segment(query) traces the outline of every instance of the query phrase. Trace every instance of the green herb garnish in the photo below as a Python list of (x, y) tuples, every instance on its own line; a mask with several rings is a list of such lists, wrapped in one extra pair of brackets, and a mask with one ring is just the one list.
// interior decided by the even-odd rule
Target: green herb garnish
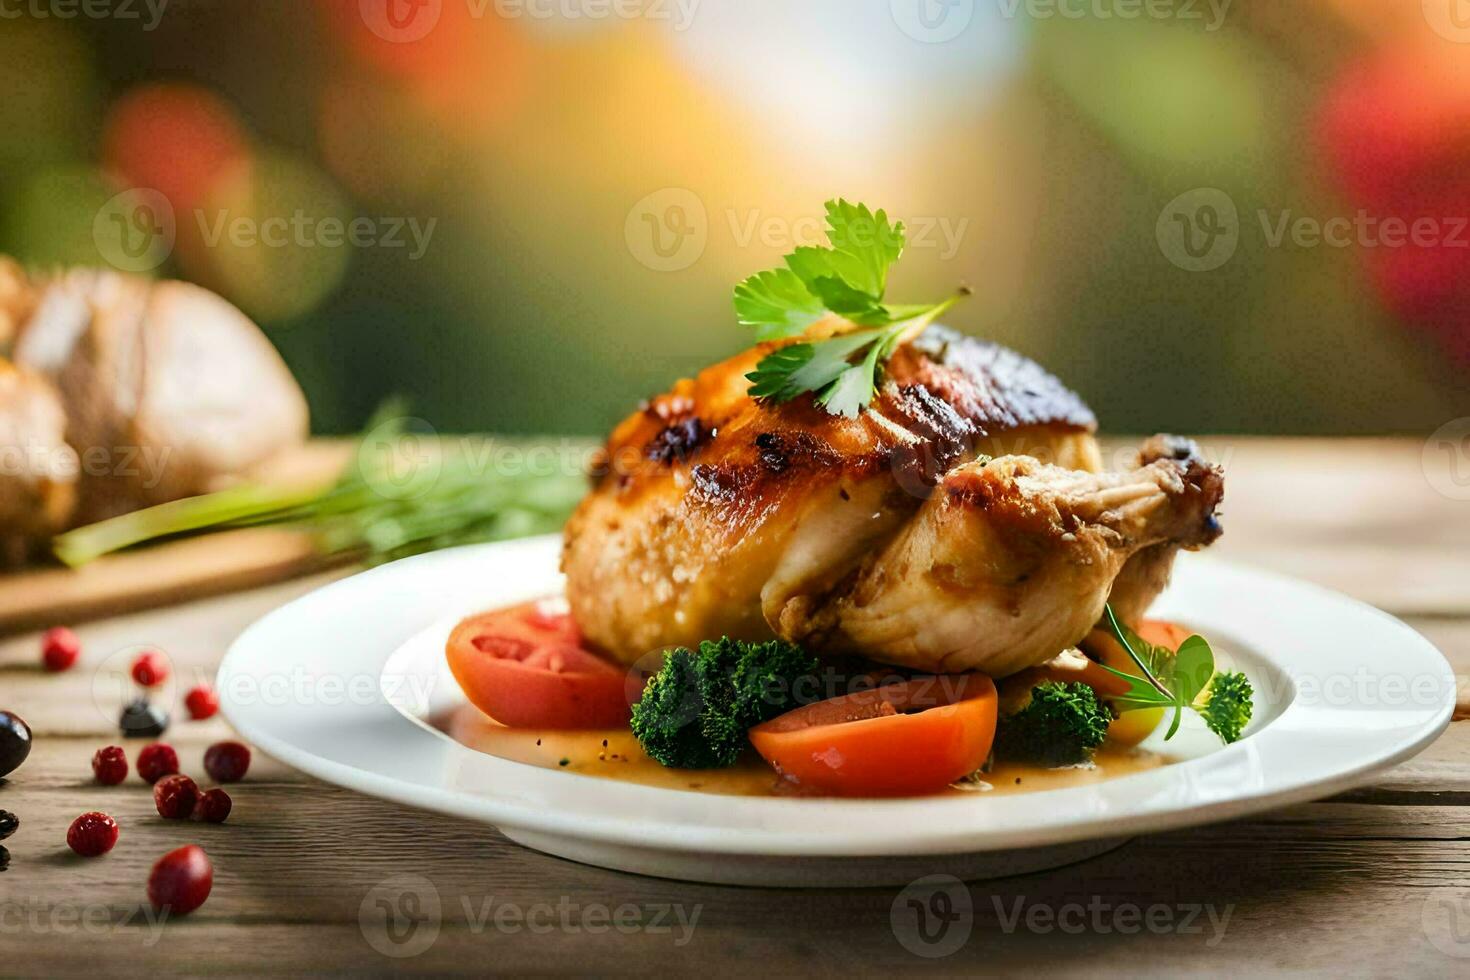
[(1253, 714), (1252, 687), (1244, 674), (1239, 672), (1217, 672), (1213, 652), (1204, 637), (1192, 635), (1181, 644), (1177, 652), (1148, 643), (1118, 619), (1109, 605), (1105, 607), (1105, 615), (1112, 632), (1128, 655), (1143, 670), (1143, 678), (1102, 665), (1104, 669), (1129, 683), (1129, 691), (1111, 702), (1118, 711), (1160, 707), (1175, 711), (1164, 739), (1171, 739), (1179, 729), (1185, 707), (1198, 712), (1209, 728), (1227, 744), (1238, 740)]
[(734, 304), (740, 324), (754, 328), (761, 341), (797, 337), (830, 312), (843, 317), (849, 325), (832, 337), (784, 346), (763, 358), (749, 375), (751, 396), (780, 403), (811, 391), (830, 414), (855, 417), (874, 399), (881, 368), (897, 347), (917, 336), (966, 291), (931, 305), (898, 305), (885, 303), (888, 270), (901, 256), (905, 242), (902, 222), (890, 223), (883, 209), (874, 213), (864, 205), (837, 200), (826, 202), (828, 247), (802, 246), (785, 257), (785, 267), (754, 274), (735, 288)]

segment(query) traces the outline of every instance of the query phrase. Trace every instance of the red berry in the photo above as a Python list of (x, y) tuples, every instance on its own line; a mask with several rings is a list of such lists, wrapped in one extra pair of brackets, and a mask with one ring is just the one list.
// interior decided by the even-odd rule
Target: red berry
[(131, 667), (131, 675), (134, 681), (145, 688), (150, 688), (163, 683), (169, 677), (169, 668), (166, 660), (157, 650), (145, 650), (136, 657)]
[(118, 825), (112, 817), (102, 812), (87, 812), (76, 818), (69, 827), (67, 834), (67, 844), (77, 854), (87, 857), (94, 857), (109, 852), (116, 844), (119, 834)]
[(128, 773), (128, 764), (123, 748), (116, 746), (109, 746), (96, 751), (92, 760), (92, 768), (97, 782), (106, 785), (117, 785), (124, 781)]
[(143, 780), (151, 784), (156, 783), (165, 776), (179, 773), (179, 763), (177, 754), (171, 746), (163, 743), (155, 743), (144, 747), (139, 753), (137, 761), (137, 771)]
[(214, 744), (205, 752), (204, 765), (207, 772), (217, 782), (225, 783), (236, 782), (244, 777), (249, 767), (251, 759), (250, 749), (238, 742), (228, 741)]
[(74, 632), (66, 627), (55, 627), (48, 630), (43, 634), (41, 643), (43, 664), (46, 670), (53, 672), (65, 671), (74, 665), (80, 654), (80, 641)]
[(153, 788), (154, 802), (159, 814), (166, 819), (185, 819), (191, 816), (199, 797), (198, 787), (192, 779), (184, 775), (170, 775), (158, 781)]
[(190, 690), (186, 696), (185, 703), (187, 709), (194, 720), (205, 720), (215, 715), (219, 707), (219, 697), (208, 685), (202, 684)]
[(215, 788), (206, 792), (199, 797), (193, 815), (193, 819), (214, 823), (223, 823), (228, 817), (232, 809), (232, 801), (229, 795), (222, 789)]
[(204, 904), (210, 893), (213, 881), (213, 867), (203, 849), (195, 845), (189, 845), (165, 854), (153, 866), (148, 879), (147, 892), (151, 905), (158, 910), (167, 909), (172, 915), (186, 915)]

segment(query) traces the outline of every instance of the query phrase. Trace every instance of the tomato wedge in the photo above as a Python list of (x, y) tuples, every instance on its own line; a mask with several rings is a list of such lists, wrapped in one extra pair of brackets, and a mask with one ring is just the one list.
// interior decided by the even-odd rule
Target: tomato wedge
[(988, 675), (971, 674), (918, 678), (803, 706), (749, 730), (749, 738), (756, 749), (776, 770), (796, 782), (833, 794), (851, 796), (906, 796), (935, 792), (979, 768), (989, 755), (997, 718), (996, 687)]
[(616, 727), (627, 723), (630, 711), (624, 688), (624, 671), (582, 647), (580, 634), (568, 614), (547, 611), (538, 602), (470, 616), (455, 627), (445, 648), (449, 668), (470, 702), (501, 724), (516, 728), (584, 729)]

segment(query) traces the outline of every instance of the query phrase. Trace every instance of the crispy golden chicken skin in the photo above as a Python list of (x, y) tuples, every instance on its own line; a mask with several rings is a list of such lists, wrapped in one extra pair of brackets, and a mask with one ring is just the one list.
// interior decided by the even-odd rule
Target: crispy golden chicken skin
[[(895, 352), (886, 367), (882, 390), (867, 411), (855, 419), (829, 415), (807, 396), (779, 406), (751, 399), (746, 375), (774, 345), (765, 343), (676, 384), (619, 425), (611, 435), (592, 492), (567, 524), (563, 564), (572, 611), (588, 639), (625, 663), (671, 645), (690, 645), (715, 636), (797, 639), (814, 650), (858, 654), (928, 670), (1010, 669), (1017, 658), (1039, 662), (1083, 638), (1129, 558), (1150, 546), (1195, 546), (1210, 532), (1175, 533), (1181, 521), (1119, 522), (1096, 549), (1075, 547), (1073, 518), (1032, 522), (1028, 541), (1001, 533), (968, 564), (959, 561), (966, 542), (986, 536), (981, 524), (1004, 520), (983, 495), (970, 495), (968, 529), (941, 525), (940, 511), (956, 498), (956, 479), (992, 458), (975, 479), (989, 485), (997, 474), (1011, 474), (1021, 497), (1043, 494), (1037, 483), (1094, 475), (1101, 468), (1093, 415), (1081, 400), (1037, 364), (1007, 349), (935, 327)], [(1032, 589), (955, 591), (955, 574), (972, 586), (992, 576), (1000, 588), (1026, 563), (1022, 552), (1061, 568), (1075, 563), (1095, 598), (1060, 628), (1016, 654), (1012, 634), (958, 643), (953, 608), (975, 607), (966, 615), (978, 627), (994, 617), (1021, 619), (1064, 601), (1049, 577)], [(1149, 508), (1182, 506), (1186, 482), (1181, 463), (1172, 460), (1125, 484), (1168, 485)], [(865, 610), (887, 597), (906, 608), (903, 638), (882, 634)], [(1099, 506), (1070, 508), (1105, 523), (1114, 486), (1059, 486), (1059, 495), (1101, 493)], [(992, 567), (1003, 542), (1019, 551), (1006, 568)], [(1153, 577), (1138, 575), (1138, 601), (1146, 604)], [(1213, 513), (1213, 503), (1199, 498), (1188, 509)]]

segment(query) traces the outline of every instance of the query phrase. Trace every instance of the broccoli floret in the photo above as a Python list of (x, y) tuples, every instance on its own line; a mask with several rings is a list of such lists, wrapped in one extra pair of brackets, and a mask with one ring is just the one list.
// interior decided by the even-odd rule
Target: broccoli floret
[(994, 745), (994, 756), (999, 759), (1053, 766), (1077, 764), (1088, 761), (1093, 751), (1105, 740), (1112, 715), (1098, 700), (1092, 687), (1082, 683), (1047, 681), (1034, 687), (1025, 701), (1014, 711), (999, 717)]
[(1207, 687), (1202, 701), (1197, 701), (1198, 709), (1208, 727), (1227, 744), (1237, 741), (1251, 718), (1253, 706), (1253, 689), (1245, 674), (1238, 672), (1221, 672), (1214, 675)]
[(663, 765), (675, 768), (722, 768), (734, 765), (747, 744), (747, 729), (798, 706), (795, 681), (816, 671), (817, 661), (798, 647), (779, 641), (749, 643), (725, 638), (700, 643), (697, 653), (681, 647), (670, 652), (659, 671), (649, 679), (639, 702), (633, 707), (631, 727), (647, 754)]

